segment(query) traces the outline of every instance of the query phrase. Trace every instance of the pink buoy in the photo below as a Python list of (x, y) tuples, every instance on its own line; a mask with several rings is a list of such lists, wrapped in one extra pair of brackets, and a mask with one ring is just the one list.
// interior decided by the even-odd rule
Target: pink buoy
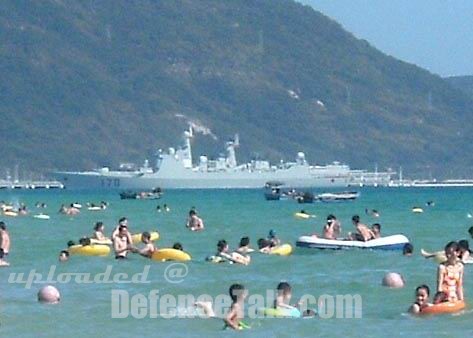
[(58, 289), (53, 286), (49, 285), (47, 285), (39, 290), (38, 295), (38, 301), (44, 303), (52, 304), (56, 304), (59, 303), (60, 299), (60, 294), (58, 290)]
[(399, 273), (390, 272), (385, 274), (382, 281), (382, 285), (387, 287), (394, 288), (400, 288), (404, 287), (405, 283), (404, 279), (403, 278)]

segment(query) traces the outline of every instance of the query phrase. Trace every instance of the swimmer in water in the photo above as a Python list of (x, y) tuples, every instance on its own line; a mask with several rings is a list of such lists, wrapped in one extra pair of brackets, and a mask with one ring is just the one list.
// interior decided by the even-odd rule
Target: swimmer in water
[(244, 256), (236, 252), (230, 252), (229, 249), (228, 243), (224, 240), (220, 240), (217, 244), (217, 252), (216, 257), (220, 257), (232, 262), (247, 265), (249, 264), (251, 260), (251, 256)]
[(122, 217), (121, 219), (120, 217), (118, 224), (113, 231), (111, 235), (111, 240), (114, 241), (115, 237), (118, 235), (120, 227), (125, 227), (128, 239), (128, 241), (131, 245), (133, 242), (132, 237), (129, 231), (128, 230), (128, 220), (126, 217)]
[(434, 296), (433, 300), (433, 304), (439, 304), (444, 302), (448, 302), (448, 295), (444, 292), (437, 292)]
[[(240, 284), (232, 284), (229, 289), (229, 293), (232, 303), (229, 311), (223, 320), (225, 324), (225, 328), (229, 327), (235, 330), (239, 330), (251, 328), (242, 321), (244, 317), (244, 302), (249, 292)], [(194, 304), (197, 308), (201, 308), (204, 312), (205, 318), (217, 318), (217, 317), (212, 307), (212, 302), (207, 302), (199, 301)]]
[(9, 253), (11, 245), (10, 236), (5, 223), (2, 221), (0, 221), (0, 247), (3, 251), (5, 257), (7, 257)]
[(22, 203), (18, 209), (19, 216), (20, 215), (27, 215), (28, 213), (28, 211), (26, 205)]
[(458, 242), (459, 252), (459, 256), (460, 260), (464, 263), (469, 260), (471, 256), (471, 252), (469, 248), (469, 242), (466, 240), (461, 240)]
[(411, 306), (408, 311), (413, 314), (417, 314), (421, 312), (425, 308), (432, 305), (429, 302), (430, 290), (428, 286), (426, 285), (421, 285), (416, 288), (415, 294), (416, 296), (416, 301)]
[(257, 242), (259, 252), (267, 254), (271, 252), (271, 241), (268, 240), (263, 238), (260, 238)]
[[(469, 248), (469, 244), (467, 240), (460, 240), (458, 243), (458, 249), (457, 254), (462, 263), (471, 263), (472, 258), (471, 257), (471, 252)], [(428, 252), (422, 249), (421, 250), (421, 255), (427, 259), (430, 258), (434, 258), (439, 262), (445, 262), (447, 259), (445, 255), (445, 251)]]
[(59, 255), (59, 258), (58, 258), (60, 262), (64, 262), (68, 261), (70, 255), (68, 251), (66, 250), (62, 250)]
[(161, 207), (160, 205), (157, 205), (156, 210), (159, 214), (160, 213), (162, 212)]
[(459, 252), (459, 247), (457, 242), (449, 242), (445, 248), (445, 253), (447, 261), (439, 265), (438, 270), (437, 287), (437, 291), (445, 292), (448, 296), (448, 300), (451, 301), (463, 300), (463, 277), (464, 267), (458, 256)]
[(10, 266), (10, 263), (5, 260), (4, 257), (4, 253), (3, 249), (0, 248), (0, 267), (5, 267)]
[(276, 232), (274, 230), (270, 230), (268, 234), (267, 240), (271, 242), (271, 247), (275, 247), (280, 245), (280, 239), (276, 236)]
[(414, 249), (412, 244), (410, 243), (406, 243), (403, 248), (403, 255), (406, 256), (412, 256), (413, 252), (413, 248)]
[(192, 231), (200, 231), (204, 230), (204, 224), (202, 220), (202, 219), (197, 216), (197, 212), (195, 210), (191, 209), (189, 212), (189, 215), (186, 226), (188, 228)]
[(109, 239), (105, 236), (104, 231), (105, 230), (103, 222), (97, 222), (94, 227), (94, 233), (92, 237), (94, 239), (103, 241)]
[(183, 247), (181, 243), (177, 242), (175, 243), (174, 243), (172, 248), (176, 250), (178, 250), (183, 251)]
[(280, 282), (282, 283), (279, 283), (276, 290), (277, 294), (276, 298), (274, 302), (274, 308), (296, 309), (298, 309), (294, 306), (290, 305), (290, 303), (292, 295), (292, 289), (289, 283), (285, 282)]
[(308, 309), (301, 311), (302, 302), (300, 301), (294, 305), (290, 305), (291, 300), (292, 296), (292, 288), (289, 283), (285, 282), (280, 282), (276, 288), (277, 294), (273, 306), (275, 309), (280, 308), (290, 310), (295, 310), (299, 311), (301, 317), (307, 318), (308, 317), (314, 317), (316, 313), (314, 310)]
[(60, 207), (60, 208), (58, 212), (59, 213), (63, 214), (67, 214), (68, 209), (66, 207), (63, 203)]
[(228, 326), (235, 330), (240, 330), (244, 328), (241, 322), (244, 317), (244, 301), (248, 295), (248, 291), (244, 287), (243, 285), (239, 284), (232, 284), (229, 289), (229, 294), (232, 300), (232, 304), (229, 311), (224, 320), (226, 326)]
[(136, 249), (132, 247), (132, 241), (130, 241), (130, 238), (129, 233), (126, 226), (122, 225), (121, 225), (118, 230), (118, 234), (114, 237), (113, 241), (113, 245), (115, 253), (115, 258), (118, 259), (126, 259), (129, 251), (135, 251)]
[(243, 237), (242, 239), (241, 237), (239, 248), (235, 251), (243, 255), (250, 254), (248, 253), (254, 252), (254, 249), (250, 248), (249, 244), (250, 242), (250, 241), (249, 237)]
[(365, 214), (369, 215), (373, 217), (378, 218), (380, 216), (379, 212), (375, 209), (367, 210), (369, 209), (365, 208)]
[(170, 212), (170, 208), (166, 205), (168, 204), (164, 204), (163, 207), (164, 211), (166, 212)]
[(138, 253), (142, 256), (144, 257), (151, 258), (153, 253), (155, 252), (156, 248), (151, 240), (151, 236), (149, 232), (143, 232), (141, 238), (142, 242), (146, 245), (145, 246), (144, 248), (139, 250), (135, 249), (131, 249), (134, 253)]

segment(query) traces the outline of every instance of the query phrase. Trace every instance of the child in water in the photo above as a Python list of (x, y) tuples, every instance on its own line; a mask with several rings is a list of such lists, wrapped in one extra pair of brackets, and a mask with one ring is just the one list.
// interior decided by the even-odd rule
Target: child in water
[[(225, 328), (229, 327), (235, 330), (239, 330), (251, 328), (243, 322), (244, 314), (243, 310), (244, 306), (244, 301), (248, 294), (248, 292), (243, 285), (239, 284), (232, 284), (229, 289), (229, 294), (232, 300), (232, 304), (229, 311), (223, 320), (224, 320), (225, 324)], [(212, 302), (206, 302), (200, 301), (195, 303), (195, 307), (202, 309), (206, 318), (216, 318), (216, 315), (212, 307)]]
[(229, 311), (224, 320), (225, 324), (230, 327), (236, 330), (240, 330), (246, 328), (247, 328), (246, 324), (242, 323), (242, 319), (244, 318), (244, 314), (243, 309), (244, 305), (244, 301), (248, 294), (247, 290), (245, 289), (243, 285), (239, 284), (232, 284), (229, 289), (229, 294), (232, 300), (232, 304)]
[(439, 304), (444, 302), (448, 302), (448, 295), (444, 292), (437, 292), (434, 297), (433, 300), (433, 304)]
[(69, 259), (69, 255), (70, 255), (68, 251), (66, 250), (62, 250), (59, 255), (59, 261), (61, 262), (65, 262)]
[(463, 277), (464, 267), (458, 257), (459, 249), (458, 243), (454, 242), (449, 242), (445, 248), (445, 253), (447, 261), (439, 265), (438, 270), (437, 291), (445, 292), (448, 296), (448, 300), (451, 301), (463, 300)]
[(416, 296), (416, 301), (411, 306), (409, 309), (409, 312), (415, 314), (421, 313), (423, 309), (432, 305), (428, 302), (430, 294), (430, 290), (428, 286), (426, 285), (421, 285), (416, 288), (415, 294)]

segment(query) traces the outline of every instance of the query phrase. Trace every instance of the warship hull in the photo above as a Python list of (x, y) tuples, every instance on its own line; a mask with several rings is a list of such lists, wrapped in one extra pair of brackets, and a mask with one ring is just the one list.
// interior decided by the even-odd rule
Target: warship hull
[(67, 189), (117, 189), (121, 190), (126, 189), (150, 189), (158, 187), (165, 189), (246, 189), (263, 188), (267, 181), (276, 180), (283, 182), (285, 185), (296, 188), (330, 188), (347, 187), (348, 182), (346, 177), (307, 177), (299, 176), (291, 177), (275, 174), (258, 173), (243, 175), (245, 174), (211, 173), (192, 173), (187, 177), (159, 177), (159, 174), (144, 174), (144, 175), (116, 173), (111, 172), (107, 175), (91, 172), (59, 172), (54, 174), (55, 178), (63, 183)]
[[(62, 183), (68, 189), (132, 189), (147, 190), (156, 188), (169, 189), (246, 189), (263, 188), (269, 181), (277, 181), (288, 187), (297, 188), (342, 188), (356, 183), (360, 180), (354, 178), (353, 174), (360, 177), (371, 177), (369, 172), (361, 171), (352, 171), (348, 166), (337, 162), (322, 166), (315, 166), (309, 165), (303, 152), (298, 153), (295, 162), (282, 162), (278, 165), (272, 165), (267, 161), (255, 160), (251, 162), (239, 165), (236, 160), (235, 148), (239, 146), (239, 137), (235, 134), (235, 139), (226, 143), (227, 157), (220, 157), (213, 161), (204, 156), (200, 156), (198, 164), (194, 164), (191, 148), (191, 140), (193, 136), (193, 130), (191, 126), (188, 131), (184, 131), (184, 145), (176, 150), (171, 147), (166, 154), (159, 149), (156, 164), (152, 168), (147, 160), (140, 169), (110, 170), (106, 167), (93, 171), (71, 172), (63, 171), (52, 173), (53, 177)], [(389, 178), (391, 174), (387, 173), (380, 176), (375, 173), (376, 183), (380, 177)]]

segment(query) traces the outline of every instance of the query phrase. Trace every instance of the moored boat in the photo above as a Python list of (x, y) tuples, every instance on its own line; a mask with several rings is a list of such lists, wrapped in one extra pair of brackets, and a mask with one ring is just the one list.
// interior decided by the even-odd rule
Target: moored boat
[(401, 234), (397, 234), (367, 241), (356, 241), (339, 239), (333, 240), (321, 238), (314, 236), (300, 236), (295, 245), (298, 247), (321, 249), (350, 249), (357, 248), (362, 249), (385, 250), (402, 250), (407, 243), (409, 243), (409, 239), (405, 236)]
[(316, 199), (323, 202), (335, 202), (352, 201), (356, 199), (360, 196), (359, 192), (348, 191), (346, 192), (339, 192), (323, 193), (316, 196)]

